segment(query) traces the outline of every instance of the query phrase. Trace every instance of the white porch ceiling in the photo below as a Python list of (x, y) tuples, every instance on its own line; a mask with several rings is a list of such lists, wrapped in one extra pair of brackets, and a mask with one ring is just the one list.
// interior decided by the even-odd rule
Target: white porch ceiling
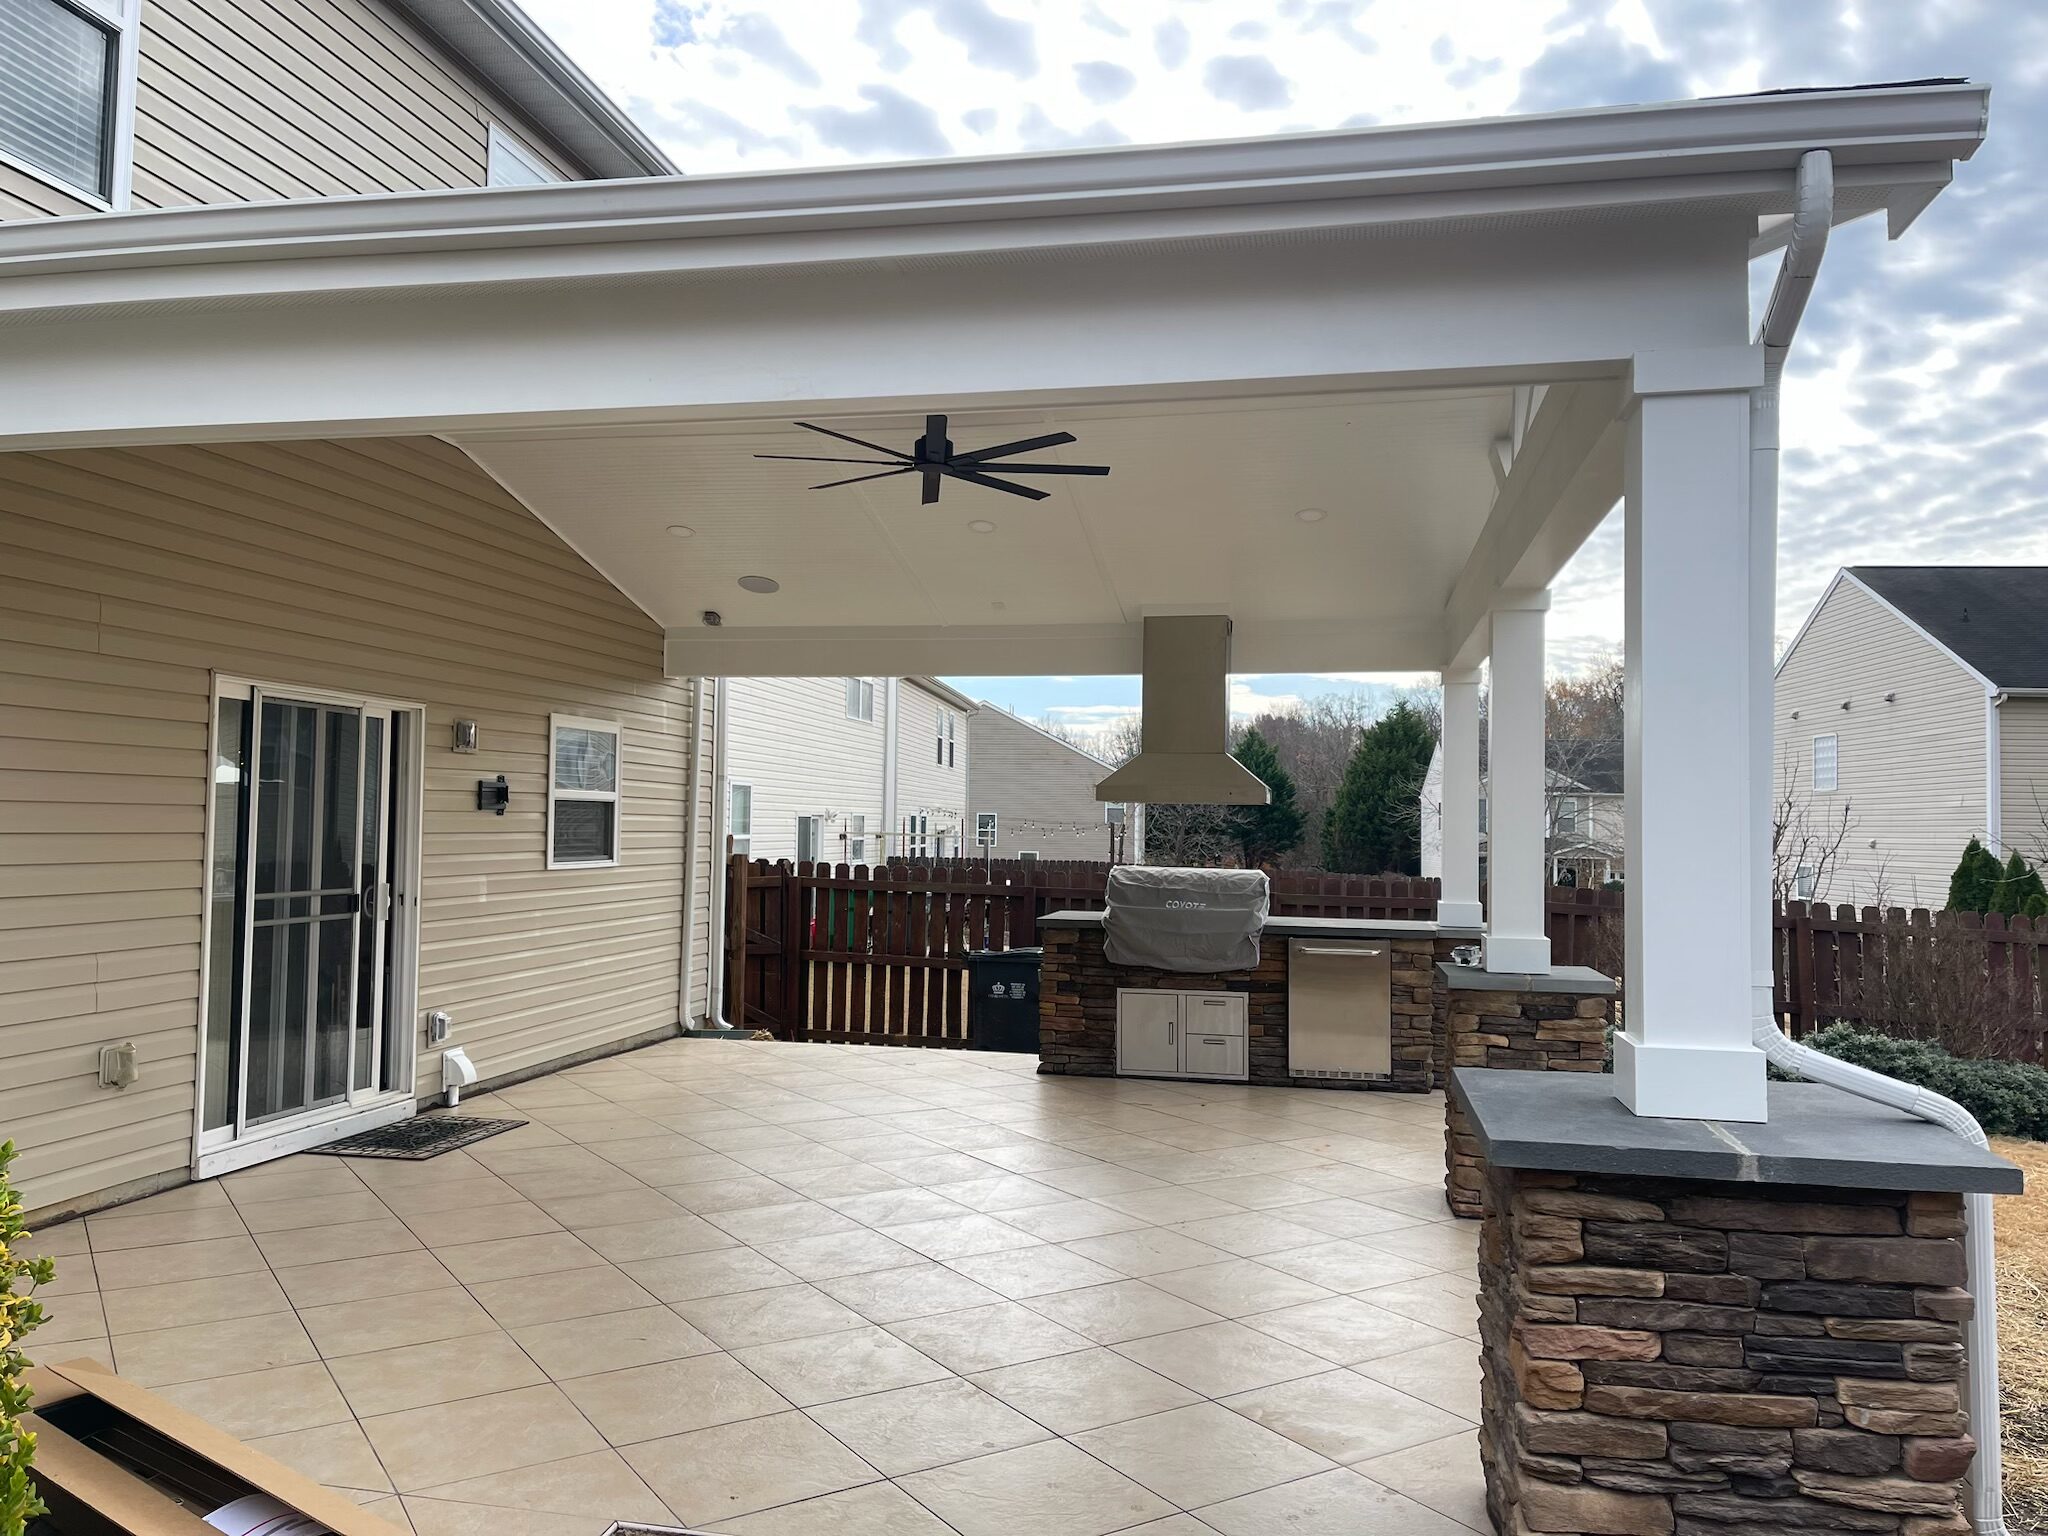
[[(961, 450), (1064, 429), (1079, 442), (1026, 458), (1112, 466), (1108, 478), (1017, 476), (1051, 493), (1038, 503), (948, 479), (938, 505), (922, 506), (914, 474), (820, 491), (807, 486), (865, 472), (858, 466), (758, 460), (755, 453), (864, 453), (783, 422), (693, 424), (555, 433), (456, 435), (457, 442), (658, 622), (675, 631), (697, 630), (707, 609), (721, 614), (724, 630), (816, 631), (822, 642), (849, 632), (991, 626), (1135, 626), (1145, 615), (1215, 612), (1249, 624), (1435, 627), (1496, 497), (1492, 443), (1510, 433), (1512, 389), (1459, 390), (952, 413), (948, 431)], [(924, 427), (920, 414), (808, 417), (905, 452)], [(766, 596), (741, 589), (741, 576), (771, 576), (781, 589)], [(1330, 666), (1414, 665), (1358, 654)]]

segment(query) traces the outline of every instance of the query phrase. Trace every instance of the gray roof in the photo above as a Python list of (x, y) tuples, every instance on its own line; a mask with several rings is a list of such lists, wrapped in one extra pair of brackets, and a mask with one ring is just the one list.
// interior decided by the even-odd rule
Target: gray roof
[(2048, 566), (1860, 566), (1849, 568), (1849, 573), (2000, 689), (2048, 689)]

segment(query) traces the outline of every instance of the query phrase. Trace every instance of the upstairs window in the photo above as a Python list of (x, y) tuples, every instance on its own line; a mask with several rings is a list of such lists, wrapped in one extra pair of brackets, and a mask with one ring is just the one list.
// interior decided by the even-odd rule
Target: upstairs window
[(535, 152), (494, 122), (488, 129), (486, 186), (527, 186), (562, 182), (565, 178), (555, 171)]
[(869, 678), (849, 677), (845, 679), (845, 712), (848, 719), (867, 722), (872, 722), (874, 718), (874, 701), (875, 693), (873, 680)]
[(116, 162), (125, 159), (120, 142), (126, 34), (132, 23), (129, 0), (0, 0), (0, 156), (58, 187), (110, 206), (116, 201)]
[(1813, 736), (1811, 775), (1814, 792), (1832, 792), (1838, 789), (1838, 737), (1834, 734)]
[(957, 734), (959, 718), (953, 711), (941, 709), (938, 718), (936, 744), (936, 762), (939, 767), (956, 767)]
[(1562, 837), (1574, 836), (1577, 832), (1580, 809), (1580, 803), (1576, 798), (1566, 797), (1559, 800), (1555, 820), (1555, 834)]
[(550, 717), (550, 747), (547, 864), (550, 868), (611, 866), (619, 862), (620, 761), (621, 729), (618, 723), (558, 715)]

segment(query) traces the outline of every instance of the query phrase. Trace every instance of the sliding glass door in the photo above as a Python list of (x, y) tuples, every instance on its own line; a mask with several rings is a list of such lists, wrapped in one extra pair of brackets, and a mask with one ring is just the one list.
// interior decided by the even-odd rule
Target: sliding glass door
[(324, 1121), (409, 1087), (409, 1005), (401, 1006), (398, 983), (410, 936), (397, 919), (409, 909), (397, 884), (399, 842), (411, 807), (405, 787), (415, 715), (403, 709), (253, 688), (219, 697), (213, 775), (213, 822), (207, 967), (208, 986), (201, 1147)]

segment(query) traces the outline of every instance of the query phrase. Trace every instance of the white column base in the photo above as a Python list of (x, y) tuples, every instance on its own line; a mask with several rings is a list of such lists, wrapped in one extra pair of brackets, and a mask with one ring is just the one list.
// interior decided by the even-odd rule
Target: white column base
[(1442, 926), (1481, 928), (1484, 924), (1484, 913), (1481, 903), (1474, 901), (1439, 900), (1435, 922)]
[(1547, 936), (1521, 937), (1488, 933), (1482, 939), (1482, 967), (1489, 972), (1547, 975), (1551, 969), (1551, 946)]
[(1764, 1122), (1768, 1119), (1766, 1059), (1756, 1046), (1692, 1046), (1645, 1043), (1622, 1031), (1613, 1036), (1615, 1097), (1634, 1114), (1645, 1117)]

